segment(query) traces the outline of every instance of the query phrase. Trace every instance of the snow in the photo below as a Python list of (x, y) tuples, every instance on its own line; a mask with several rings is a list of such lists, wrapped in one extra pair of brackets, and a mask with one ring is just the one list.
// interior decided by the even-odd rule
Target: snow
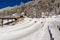
[[(17, 23), (16, 25), (12, 26), (11, 26), (0, 28), (0, 40), (51, 40), (53, 37), (54, 39), (55, 40), (60, 40), (60, 32), (57, 27), (58, 24), (60, 27), (59, 23), (60, 25), (60, 21), (56, 18), (32, 18), (34, 19), (30, 18), (25, 18), (24, 20)], [(50, 36), (49, 30), (50, 28), (51, 34)], [(52, 35), (52, 38), (51, 37)]]
[[(3, 20), (3, 24), (10, 22), (12, 22), (12, 20)], [(14, 22), (14, 19), (13, 20)]]
[[(34, 24), (33, 26), (26, 28), (22, 30), (14, 31), (14, 32), (6, 33), (6, 32), (4, 33), (3, 37), (2, 36), (0, 37), (3, 40), (3, 38), (5, 38), (4, 40), (8, 40), (11, 39), (11, 38), (14, 39), (14, 38), (23, 37), (24, 35), (30, 34), (36, 30), (38, 29), (41, 23), (40, 23), (40, 21)], [(12, 34), (13, 36), (11, 36)], [(5, 36), (7, 37), (5, 38)], [(8, 38), (9, 36), (10, 38)], [(3, 34), (3, 33), (2, 33)], [(14, 36), (14, 37), (13, 37)]]
[(3, 30), (1, 31), (0, 32), (6, 31), (4, 32), (9, 31), (13, 31), (26, 28), (29, 26), (34, 24), (35, 23), (35, 19), (32, 19), (34, 20), (27, 22), (29, 23), (22, 24), (24, 25), (20, 24), (20, 23), (10, 27), (1, 28), (0, 30)]
[(53, 22), (55, 21), (52, 22), (51, 20), (50, 24), (52, 25), (48, 25), (51, 27), (49, 27), (52, 33), (54, 40), (60, 40), (60, 32), (57, 27), (57, 25)]

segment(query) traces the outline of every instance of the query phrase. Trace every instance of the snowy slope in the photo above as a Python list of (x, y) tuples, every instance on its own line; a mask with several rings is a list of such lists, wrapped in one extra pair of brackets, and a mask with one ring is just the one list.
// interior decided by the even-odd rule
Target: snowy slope
[(29, 25), (33, 25), (35, 23), (33, 18), (33, 21), (26, 20), (28, 21), (25, 22), (29, 21), (29, 23), (25, 23), (23, 26), (19, 21), (19, 23), (13, 26), (5, 27), (6, 28), (1, 28), (0, 30), (3, 30), (1, 31), (0, 32), (6, 31), (4, 32), (9, 31), (11, 31), (19, 29), (22, 29), (29, 26)]
[[(22, 37), (28, 34), (30, 34), (38, 29), (40, 24), (41, 24), (41, 21), (40, 21), (36, 23), (30, 27), (20, 30), (12, 32), (6, 32), (8, 33), (4, 32), (6, 33), (1, 33), (0, 39), (2, 40), (8, 40), (12, 39), (13, 40), (15, 38)], [(43, 25), (42, 23), (41, 27)], [(6, 39), (5, 37), (6, 35)], [(3, 35), (2, 36), (2, 34), (3, 34)], [(14, 36), (11, 36), (12, 35)], [(5, 39), (3, 39), (3, 38), (4, 38)]]
[[(2, 28), (0, 29), (0, 40), (53, 40), (54, 39), (54, 40), (60, 40), (60, 31), (58, 30), (58, 28), (57, 28), (57, 24), (59, 24), (60, 22), (59, 20), (56, 20), (56, 18), (39, 18), (38, 20), (37, 18), (33, 18), (33, 19), (32, 18), (27, 18), (27, 19), (25, 19), (24, 21), (19, 22), (15, 25), (14, 26), (9, 26), (9, 27)], [(57, 23), (56, 23), (57, 22)], [(59, 22), (59, 23), (58, 23)]]

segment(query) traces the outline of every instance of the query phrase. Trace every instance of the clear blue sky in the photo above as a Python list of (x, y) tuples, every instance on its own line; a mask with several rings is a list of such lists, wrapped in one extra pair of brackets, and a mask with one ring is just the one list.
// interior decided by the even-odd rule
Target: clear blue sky
[(3, 8), (10, 6), (20, 5), (21, 2), (27, 3), (25, 2), (33, 1), (31, 0), (0, 0), (0, 9)]

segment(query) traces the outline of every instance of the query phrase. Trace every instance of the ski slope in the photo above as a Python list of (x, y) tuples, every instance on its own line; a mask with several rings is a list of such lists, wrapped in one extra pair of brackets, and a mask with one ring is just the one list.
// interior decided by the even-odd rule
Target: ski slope
[(30, 18), (25, 18), (24, 20), (19, 22), (15, 25), (6, 27), (0, 28), (0, 40), (60, 40), (60, 32), (57, 27), (57, 24), (59, 27), (60, 25), (59, 25), (60, 21), (55, 18), (32, 18), (34, 19)]
[(33, 25), (35, 23), (35, 19), (31, 20), (33, 21), (29, 21), (29, 23), (25, 23), (24, 25), (20, 24), (17, 24), (13, 26), (9, 27), (2, 28), (0, 29), (1, 31), (0, 32), (3, 31), (1, 32), (6, 31), (4, 32), (8, 31), (12, 31), (20, 29), (20, 30), (28, 27), (29, 26)]

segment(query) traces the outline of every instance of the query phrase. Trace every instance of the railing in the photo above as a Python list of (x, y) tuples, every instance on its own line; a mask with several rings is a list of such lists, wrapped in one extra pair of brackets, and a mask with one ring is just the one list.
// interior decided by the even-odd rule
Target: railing
[[(13, 19), (17, 20), (17, 18), (13, 17), (0, 17), (2, 25), (3, 28), (3, 20), (7, 20), (6, 19), (9, 21), (10, 19)], [(13, 21), (14, 20), (12, 20), (12, 21)]]

